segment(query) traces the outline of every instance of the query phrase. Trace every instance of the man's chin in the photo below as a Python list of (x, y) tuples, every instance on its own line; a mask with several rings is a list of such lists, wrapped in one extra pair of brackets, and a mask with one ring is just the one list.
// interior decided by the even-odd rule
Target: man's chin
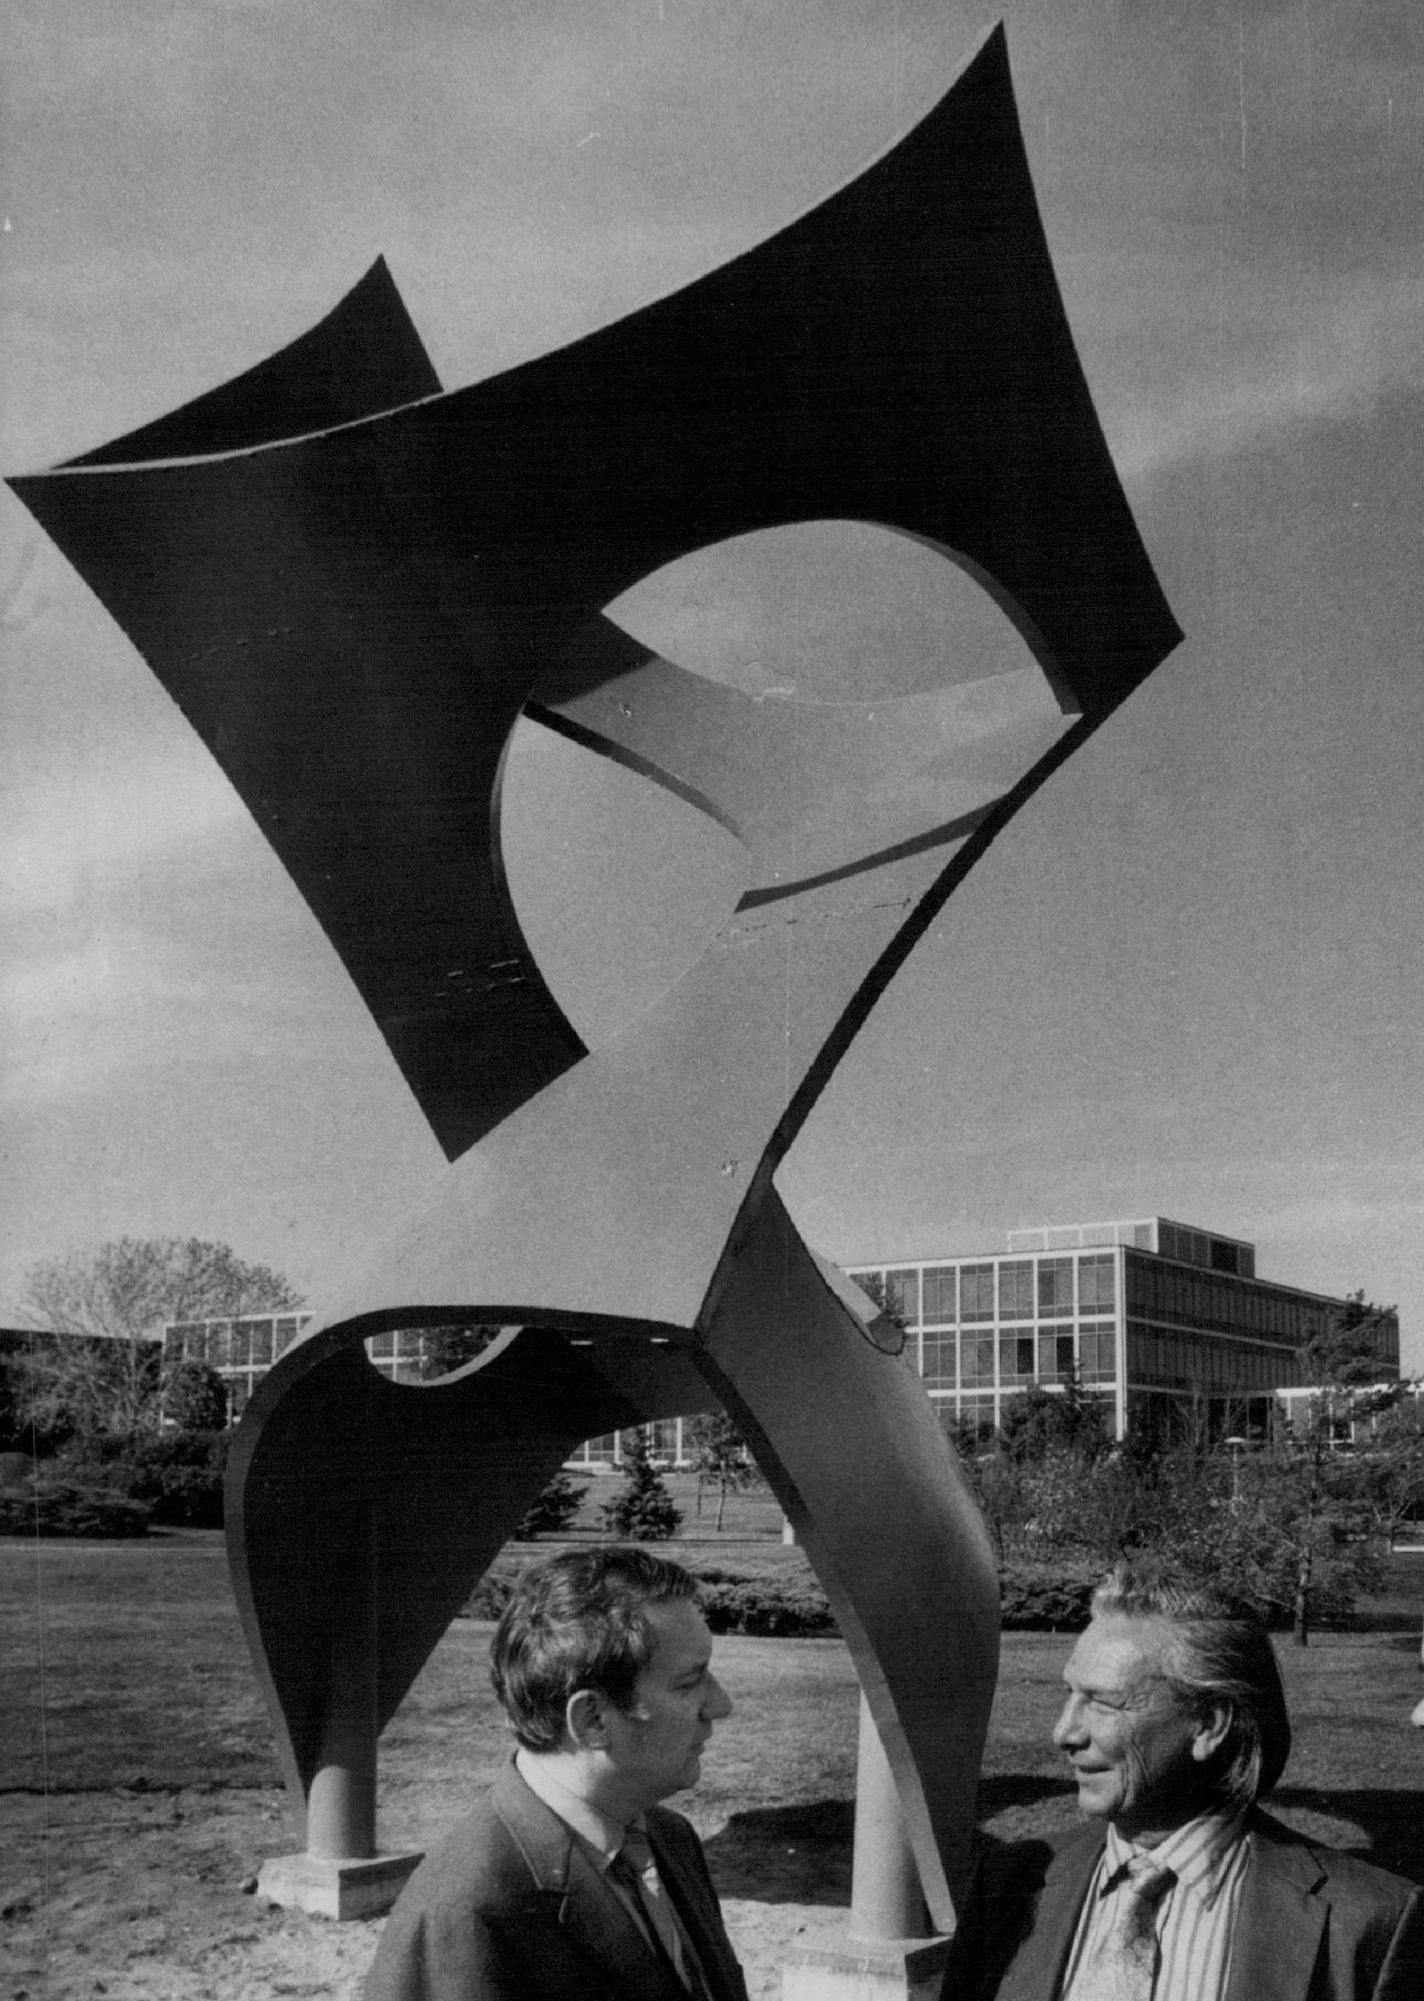
[(1107, 1775), (1079, 1773), (1077, 1777), (1079, 1811), (1092, 1818), (1110, 1818), (1116, 1802), (1112, 1789), (1105, 1781)]

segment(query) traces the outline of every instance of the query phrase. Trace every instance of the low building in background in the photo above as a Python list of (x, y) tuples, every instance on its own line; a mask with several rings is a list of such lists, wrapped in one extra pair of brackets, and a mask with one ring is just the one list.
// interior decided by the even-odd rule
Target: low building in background
[(168, 1369), (184, 1361), (208, 1365), (221, 1377), (229, 1392), (229, 1422), (236, 1422), (257, 1385), (279, 1355), (314, 1316), (309, 1311), (172, 1323), (163, 1328), (163, 1365)]
[[(221, 1377), (228, 1389), (230, 1422), (236, 1423), (256, 1387), (278, 1356), (315, 1316), (308, 1312), (172, 1323), (163, 1330), (163, 1354), (165, 1367), (184, 1361), (205, 1363)], [(414, 1327), (369, 1336), (363, 1345), (373, 1367), (394, 1383), (413, 1383), (432, 1379), (432, 1330)], [(663, 1465), (681, 1467), (693, 1463), (681, 1418), (653, 1422), (644, 1427), (653, 1459)], [(565, 1462), (570, 1469), (602, 1473), (622, 1467), (621, 1434), (611, 1434), (582, 1442)]]
[[(1223, 1434), (1265, 1435), (1279, 1394), (1302, 1384), (1300, 1352), (1346, 1301), (1257, 1278), (1255, 1246), (1246, 1241), (1156, 1217), (1010, 1231), (1005, 1252), (846, 1264), (851, 1279), (876, 1281), (907, 1332), (907, 1350), (949, 1430), (964, 1422), (997, 1429), (1006, 1402), (1035, 1384), (1058, 1391), (1074, 1372), (1083, 1389), (1109, 1402), (1113, 1435), (1122, 1437), (1133, 1419), (1160, 1428), (1196, 1408)], [(1379, 1359), (1381, 1380), (1398, 1378), (1399, 1338), (1397, 1315), (1384, 1322)]]
[[(1346, 1301), (1256, 1277), (1256, 1248), (1249, 1241), (1157, 1217), (1011, 1231), (1004, 1252), (846, 1264), (848, 1277), (877, 1281), (906, 1331), (907, 1351), (949, 1430), (965, 1420), (986, 1430), (999, 1427), (1005, 1402), (1035, 1384), (1055, 1391), (1075, 1372), (1083, 1389), (1110, 1404), (1111, 1430), (1120, 1438), (1131, 1419), (1158, 1425), (1187, 1409), (1203, 1407), (1218, 1432), (1264, 1437), (1279, 1398), (1302, 1385), (1300, 1351)], [(204, 1361), (227, 1382), (234, 1422), (269, 1366), (314, 1315), (296, 1313), (173, 1324), (164, 1330), (164, 1361)], [(427, 1380), (430, 1372), (430, 1330), (409, 1329), (370, 1336), (364, 1346), (374, 1367), (396, 1383)], [(645, 1425), (653, 1459), (676, 1468), (692, 1463), (683, 1418)], [(612, 1471), (623, 1462), (618, 1433), (581, 1443), (566, 1462), (571, 1470)], [(1379, 1372), (1381, 1380), (1398, 1378), (1399, 1321), (1386, 1317)]]

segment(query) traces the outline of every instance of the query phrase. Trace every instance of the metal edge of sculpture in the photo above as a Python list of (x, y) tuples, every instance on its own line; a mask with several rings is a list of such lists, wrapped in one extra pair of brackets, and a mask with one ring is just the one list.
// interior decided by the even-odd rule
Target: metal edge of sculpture
[[(1180, 639), (1117, 480), (1075, 352), (1037, 213), (1000, 26), (988, 33), (930, 114), (839, 191), (742, 256), (595, 334), (471, 387), (444, 394), (381, 263), (317, 328), (257, 368), (127, 438), (12, 486), (111, 612), (226, 770), (339, 952), (452, 1164), (435, 1204), (394, 1231), (333, 1309), (280, 1357), (242, 1418), (229, 1471), (229, 1549), (237, 1597), (295, 1801), (336, 1787), (338, 1842), (374, 1844), (374, 1742), (470, 1588), (577, 1441), (651, 1418), (724, 1404), (803, 1539), (847, 1640), (890, 1764), (932, 1918), (952, 1929), (997, 1658), (997, 1583), (982, 1524), (917, 1378), (876, 1344), (848, 1286), (803, 1246), (771, 1183), (775, 1168), (871, 1007), (960, 879), (1022, 803)], [(872, 522), (931, 545), (979, 581), (1018, 628), (1035, 664), (980, 680), (953, 665), (928, 692), (854, 706), (754, 699), (657, 658), (602, 614), (626, 587), (689, 551), (762, 528), (832, 517)], [(672, 789), (736, 833), (747, 851), (746, 889), (696, 966), (606, 1046), (585, 1050), (532, 959), (505, 883), (498, 834), (503, 757), (521, 713)], [(370, 1367), (361, 1344), (382, 1329), (476, 1318), (518, 1330), (439, 1385), (396, 1385)]]

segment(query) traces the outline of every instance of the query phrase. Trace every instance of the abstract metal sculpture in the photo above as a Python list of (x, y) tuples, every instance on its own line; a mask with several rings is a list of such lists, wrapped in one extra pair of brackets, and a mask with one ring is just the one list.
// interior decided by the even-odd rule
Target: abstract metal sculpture
[[(771, 1183), (774, 1170), (874, 1002), (954, 887), (1023, 801), (1178, 641), (1108, 456), (1061, 307), (1018, 133), (1002, 30), (992, 31), (932, 112), (856, 180), (741, 258), (574, 345), (451, 395), (441, 391), (383, 265), (294, 347), (171, 416), (52, 472), (11, 482), (174, 696), (237, 787), (348, 967), (452, 1165), (437, 1204), (399, 1229), (263, 1382), (240, 1427), (229, 1480), (229, 1539), (237, 1596), (313, 1853), (374, 1853), (374, 1741), (480, 1572), (577, 1441), (648, 1418), (725, 1404), (806, 1544), (847, 1639), (893, 1772), (931, 1915), (951, 1928), (996, 1662), (997, 1584), (981, 1524), (916, 1378), (875, 1342), (841, 1282), (802, 1245)], [(745, 696), (655, 657), (602, 614), (623, 589), (685, 552), (759, 528), (830, 517), (870, 521), (930, 543), (981, 583), (1020, 631), (1033, 661), (986, 679), (954, 661), (930, 693), (836, 708)], [(505, 886), (498, 825), (502, 763), (521, 713), (674, 790), (741, 839), (746, 889), (696, 966), (607, 1046), (585, 1050), (533, 962)], [(370, 1368), (361, 1343), (383, 1328), (476, 1319), (518, 1329), (439, 1385), (396, 1386)]]

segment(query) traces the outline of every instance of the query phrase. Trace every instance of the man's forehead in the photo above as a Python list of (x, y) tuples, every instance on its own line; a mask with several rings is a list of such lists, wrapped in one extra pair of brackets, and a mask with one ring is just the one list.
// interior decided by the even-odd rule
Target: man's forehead
[(1124, 1689), (1147, 1679), (1155, 1679), (1165, 1671), (1167, 1636), (1159, 1620), (1116, 1614), (1097, 1615), (1077, 1641), (1064, 1670), (1064, 1680), (1075, 1686)]

